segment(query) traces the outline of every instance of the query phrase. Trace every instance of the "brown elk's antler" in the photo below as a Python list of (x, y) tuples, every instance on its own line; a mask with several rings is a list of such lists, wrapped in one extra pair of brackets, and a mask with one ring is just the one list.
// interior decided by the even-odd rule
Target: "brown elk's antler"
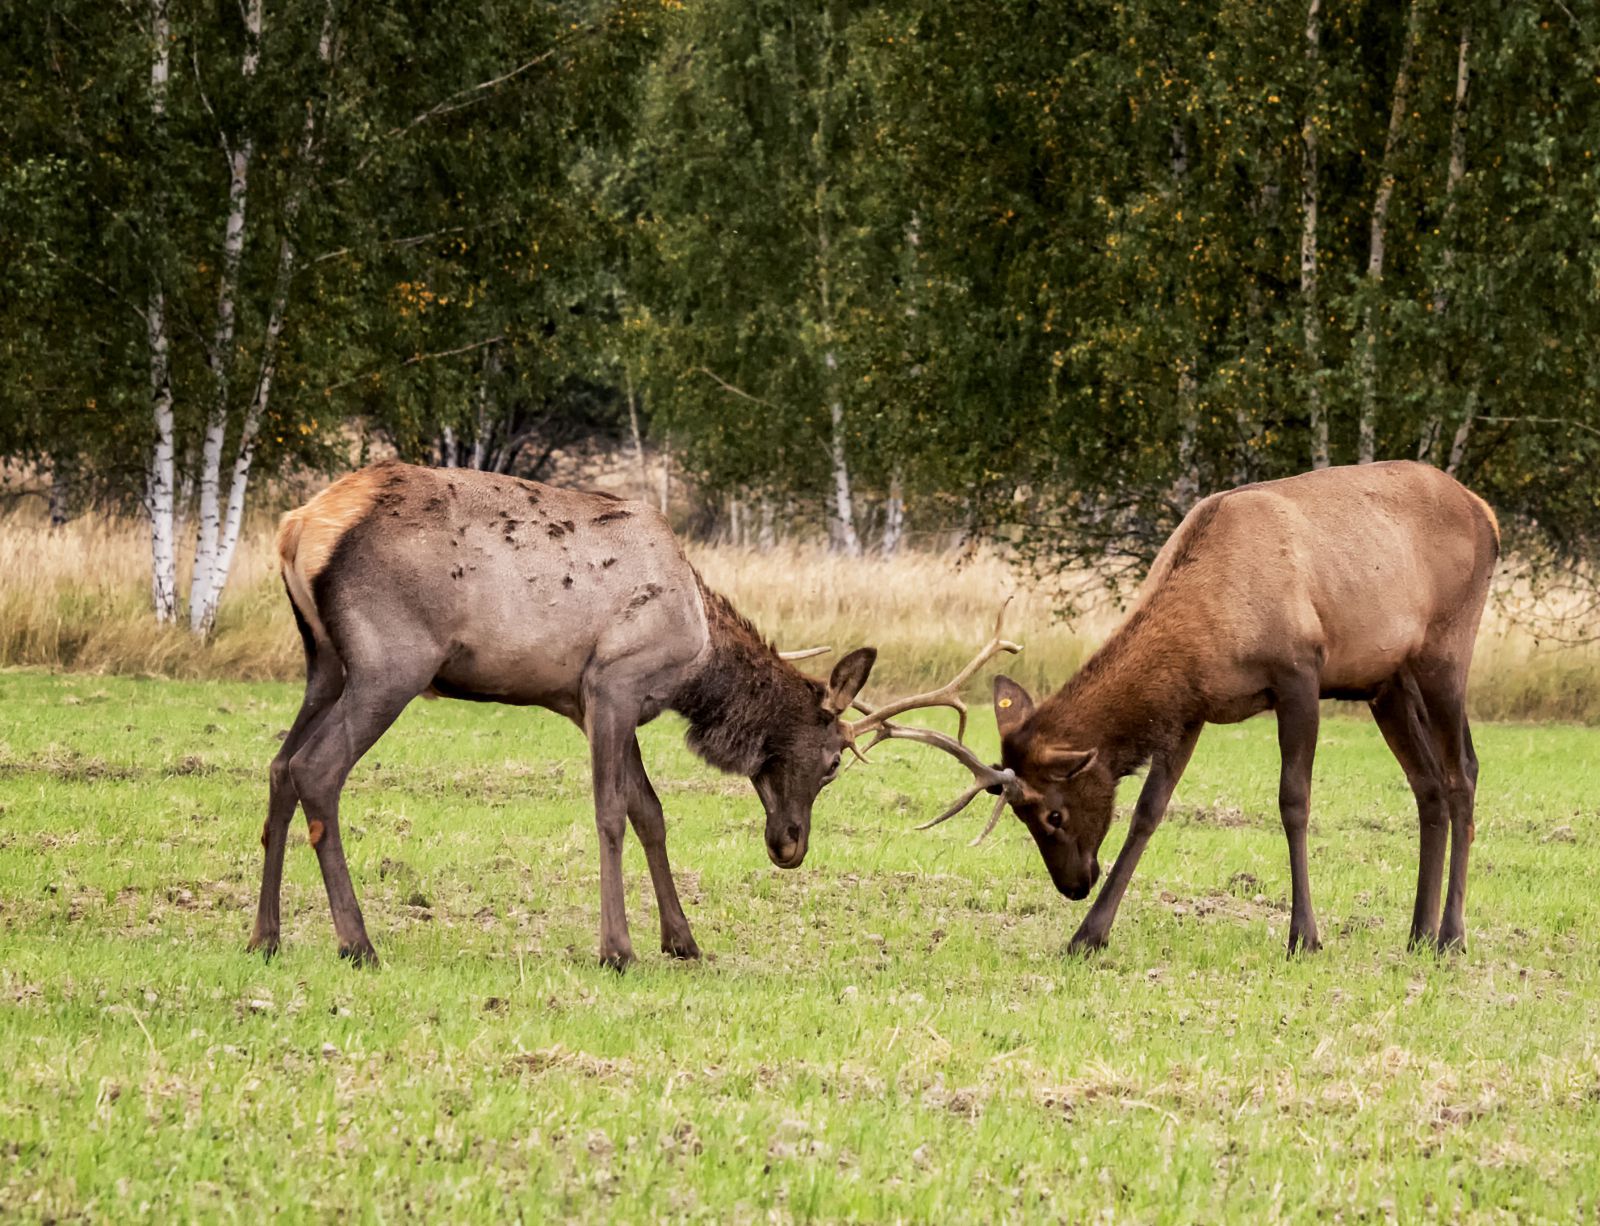
[[(915, 828), (927, 830), (961, 813), (982, 792), (997, 792), (999, 797), (988, 823), (970, 845), (980, 844), (996, 826), (1008, 801), (1016, 776), (1011, 770), (988, 765), (963, 743), (968, 709), (960, 696), (961, 687), (988, 661), (1002, 652), (1019, 653), (1021, 645), (1002, 638), (1003, 622), (1011, 597), (1007, 597), (996, 617), (994, 633), (977, 655), (949, 682), (934, 690), (900, 699), (876, 707), (859, 700), (853, 704), (865, 717), (848, 725), (849, 746), (859, 759), (866, 762), (865, 753), (855, 744), (855, 738), (866, 731), (874, 734), (865, 751), (888, 739), (912, 740), (938, 748), (954, 757), (971, 771), (976, 782), (941, 814)], [(909, 711), (937, 706), (950, 707), (958, 712), (959, 726), (956, 738), (932, 729), (893, 724), (889, 717)]]

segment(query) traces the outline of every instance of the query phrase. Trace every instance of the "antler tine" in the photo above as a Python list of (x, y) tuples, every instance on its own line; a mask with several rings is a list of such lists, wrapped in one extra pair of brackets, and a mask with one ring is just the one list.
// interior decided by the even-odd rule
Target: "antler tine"
[(1009, 799), (1003, 791), (996, 803), (990, 818), (983, 831), (969, 842), (969, 846), (976, 847), (983, 843), (998, 823)]
[(957, 815), (967, 808), (975, 798), (986, 790), (987, 785), (980, 781), (967, 790), (948, 808), (938, 816), (915, 827), (918, 831), (930, 829)]
[(831, 646), (820, 646), (810, 648), (787, 651), (781, 651), (777, 653), (780, 659), (791, 661), (805, 659), (826, 654), (833, 650)]
[(903, 726), (885, 722), (877, 727), (873, 745), (887, 739), (913, 740), (939, 748), (950, 754), (968, 768), (976, 778), (974, 784), (940, 815), (917, 826), (917, 830), (929, 829), (961, 813), (982, 793), (998, 786), (1000, 794), (988, 824), (972, 845), (982, 842), (995, 827), (1008, 801), (1015, 774), (1009, 769), (998, 769), (987, 764), (965, 745), (945, 734), (932, 729)]
[(995, 656), (1004, 652), (1014, 654), (1022, 650), (1021, 645), (1002, 638), (1004, 617), (1013, 597), (1008, 596), (997, 613), (994, 634), (973, 659), (948, 682), (934, 690), (891, 701), (874, 709), (858, 703), (854, 704), (866, 714), (849, 727), (852, 736), (882, 725), (892, 717), (914, 709), (936, 706), (948, 707), (959, 713), (958, 738), (964, 739), (968, 709), (959, 692), (975, 673)]

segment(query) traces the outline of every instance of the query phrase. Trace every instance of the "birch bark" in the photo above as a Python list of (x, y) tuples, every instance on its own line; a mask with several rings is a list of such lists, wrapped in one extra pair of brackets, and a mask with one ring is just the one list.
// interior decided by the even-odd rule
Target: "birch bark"
[[(176, 565), (174, 534), (174, 420), (164, 293), (159, 269), (153, 267), (145, 315), (150, 363), (151, 409), (155, 436), (147, 468), (145, 504), (151, 525), (152, 574), (152, 604), (158, 622), (169, 623), (177, 616)], [(150, 80), (152, 124), (159, 138), (165, 125), (170, 62), (171, 33), (166, 0), (151, 0), (152, 58)]]
[[(190, 629), (200, 634), (208, 631), (208, 612), (213, 609), (212, 588), (226, 578), (215, 574), (220, 528), (220, 470), (230, 411), (230, 388), (239, 272), (246, 231), (249, 173), (253, 150), (253, 136), (245, 131), (231, 146), (225, 130), (219, 134), (229, 163), (230, 183), (218, 281), (216, 317), (209, 358), (212, 380), (212, 399), (202, 446), (199, 485), (199, 525), (190, 595)], [(262, 33), (262, 0), (249, 0), (244, 9), (246, 43), (239, 73), (247, 90), (258, 68)]]
[[(246, 493), (261, 422), (268, 408), (275, 378), (280, 340), (286, 323), (290, 291), (297, 260), (294, 236), (297, 219), (317, 156), (316, 111), (308, 99), (298, 164), (283, 205), (277, 266), (254, 392), (246, 409), (229, 484), (227, 506), (215, 555), (213, 579), (206, 591), (202, 616), (191, 624), (198, 633), (209, 634), (214, 627), (218, 606), (233, 560), (242, 523)], [(318, 47), (319, 60), (326, 68), (332, 65), (335, 11), (331, 0), (325, 9)]]

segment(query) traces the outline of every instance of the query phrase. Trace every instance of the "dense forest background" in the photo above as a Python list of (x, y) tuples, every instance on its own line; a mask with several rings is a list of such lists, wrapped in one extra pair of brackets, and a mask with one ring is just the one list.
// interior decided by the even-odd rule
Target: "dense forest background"
[[(119, 508), (150, 520), (156, 613), (208, 630), (261, 472), (339, 469), (375, 438), (413, 459), (543, 475), (556, 455), (587, 447), (669, 454), (709, 508), (755, 538), (823, 531), (841, 553), (896, 549), (914, 532), (1002, 536), (1040, 565), (1140, 566), (1203, 492), (1329, 464), (1415, 456), (1450, 469), (1495, 503), (1521, 557), (1560, 571), (1585, 566), (1600, 538), (1600, 157), (1600, 13), (1582, 0), (1305, 0), (1301, 3), (733, 0), (355, 5), (345, 0), (62, 0), (10, 7), (0, 28), (0, 457), (48, 480), (56, 514)], [(193, 551), (191, 590), (178, 592), (179, 557)]]

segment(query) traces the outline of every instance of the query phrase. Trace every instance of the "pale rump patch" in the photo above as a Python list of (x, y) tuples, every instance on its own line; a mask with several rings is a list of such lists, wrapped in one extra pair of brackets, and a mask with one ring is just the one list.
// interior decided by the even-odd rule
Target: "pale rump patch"
[(380, 490), (380, 481), (391, 470), (386, 466), (377, 466), (346, 475), (303, 506), (283, 515), (274, 544), (292, 599), (318, 638), (326, 638), (311, 592), (311, 583), (326, 566), (340, 539), (368, 513)]
[(319, 819), (311, 819), (308, 823), (308, 837), (310, 845), (314, 848), (318, 846), (324, 835), (325, 829), (324, 825)]

